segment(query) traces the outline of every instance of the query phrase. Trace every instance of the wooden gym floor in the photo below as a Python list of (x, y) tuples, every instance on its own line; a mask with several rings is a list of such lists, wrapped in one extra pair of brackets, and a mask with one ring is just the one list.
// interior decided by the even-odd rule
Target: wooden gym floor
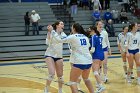
[[(28, 60), (14, 61), (0, 62), (0, 93), (44, 93), (45, 80), (47, 76), (47, 67), (43, 59), (39, 59), (41, 60)], [(122, 65), (122, 61), (119, 54), (118, 56), (114, 56), (108, 60), (108, 72), (109, 82), (106, 84), (104, 84), (106, 88), (106, 90), (102, 93), (140, 93), (140, 85), (139, 87), (136, 83), (136, 70), (135, 67), (133, 71), (135, 75), (135, 79), (133, 79), (133, 81), (131, 85), (127, 83), (124, 77), (124, 75)], [(67, 61), (65, 61), (64, 64), (64, 81), (65, 83), (63, 87), (63, 92), (66, 93), (71, 93), (69, 86), (67, 86), (67, 82), (69, 81), (70, 63)], [(57, 79), (55, 76), (55, 78), (51, 85), (51, 93), (57, 93)], [(80, 93), (89, 93), (86, 88), (83, 82), (83, 80), (80, 85), (81, 88), (83, 92)], [(93, 84), (95, 90), (95, 80), (93, 75), (91, 71), (90, 76), (90, 78)]]

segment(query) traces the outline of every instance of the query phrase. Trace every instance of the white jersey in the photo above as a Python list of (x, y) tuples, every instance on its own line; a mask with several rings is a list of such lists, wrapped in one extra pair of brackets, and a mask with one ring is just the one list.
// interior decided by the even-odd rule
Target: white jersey
[(127, 40), (126, 44), (128, 47), (128, 49), (132, 50), (139, 49), (140, 45), (140, 32), (136, 32), (135, 35), (131, 32), (128, 32)]
[(125, 53), (126, 51), (126, 44), (127, 36), (127, 32), (125, 36), (123, 33), (124, 32), (122, 32), (118, 34), (117, 41), (118, 46), (120, 43), (121, 48)]
[(63, 39), (62, 40), (59, 36), (55, 35), (55, 38), (59, 41), (57, 42), (66, 43), (70, 43), (72, 52), (71, 53), (70, 58), (70, 62), (71, 62), (75, 64), (91, 64), (92, 62), (92, 58), (90, 53), (89, 50), (90, 45), (89, 40), (85, 35), (81, 34), (75, 34), (71, 35)]
[[(62, 54), (63, 50), (62, 52), (63, 48), (63, 43), (61, 43), (57, 42), (56, 38), (55, 40), (53, 34), (57, 33), (53, 30), (54, 31), (51, 31), (50, 39), (49, 41), (46, 37), (46, 43), (48, 46), (48, 47), (45, 53), (45, 56), (51, 56), (55, 58), (62, 58)], [(66, 37), (66, 34), (63, 32), (60, 34), (57, 35), (60, 36), (62, 38)]]
[(106, 47), (110, 48), (110, 42), (109, 44), (108, 34), (105, 29), (103, 29), (100, 34), (101, 34), (101, 37), (103, 37), (102, 44), (102, 48), (106, 48)]

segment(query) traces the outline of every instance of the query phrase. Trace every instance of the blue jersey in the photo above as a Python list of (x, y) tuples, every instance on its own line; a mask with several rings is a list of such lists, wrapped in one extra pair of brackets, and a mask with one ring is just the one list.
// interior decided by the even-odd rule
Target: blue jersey
[(102, 48), (102, 42), (103, 38), (99, 36), (95, 35), (93, 35), (90, 40), (90, 44), (92, 48), (93, 46), (95, 49), (94, 53), (92, 53), (92, 59), (98, 59), (102, 61), (103, 59), (104, 61), (104, 52)]

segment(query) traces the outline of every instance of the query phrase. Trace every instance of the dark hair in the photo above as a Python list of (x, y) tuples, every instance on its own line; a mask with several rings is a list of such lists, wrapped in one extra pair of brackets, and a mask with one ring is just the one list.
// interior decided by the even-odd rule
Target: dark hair
[(94, 30), (94, 31), (98, 37), (99, 35), (100, 37), (100, 34), (98, 30), (97, 31), (97, 27), (93, 26), (88, 27), (92, 30)]
[(60, 24), (60, 22), (63, 22), (59, 20), (60, 21), (57, 21), (53, 24), (52, 25), (54, 30), (56, 30), (56, 26)]
[(123, 30), (127, 27), (129, 26), (123, 26), (122, 30), (123, 28)]
[(87, 32), (86, 33), (82, 26), (78, 23), (74, 23), (73, 26), (73, 27), (76, 31), (76, 32), (80, 34), (84, 34), (85, 36), (89, 36)]
[(129, 30), (132, 30), (135, 25), (135, 23), (133, 23), (129, 25)]
[(27, 17), (29, 13), (29, 12), (27, 10), (26, 15)]

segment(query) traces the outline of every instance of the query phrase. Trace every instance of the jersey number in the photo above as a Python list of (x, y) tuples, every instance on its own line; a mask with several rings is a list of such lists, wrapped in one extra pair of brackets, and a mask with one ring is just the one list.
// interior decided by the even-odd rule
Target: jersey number
[(133, 44), (137, 44), (137, 40), (134, 40)]
[(81, 45), (87, 45), (86, 40), (87, 39), (80, 39)]

